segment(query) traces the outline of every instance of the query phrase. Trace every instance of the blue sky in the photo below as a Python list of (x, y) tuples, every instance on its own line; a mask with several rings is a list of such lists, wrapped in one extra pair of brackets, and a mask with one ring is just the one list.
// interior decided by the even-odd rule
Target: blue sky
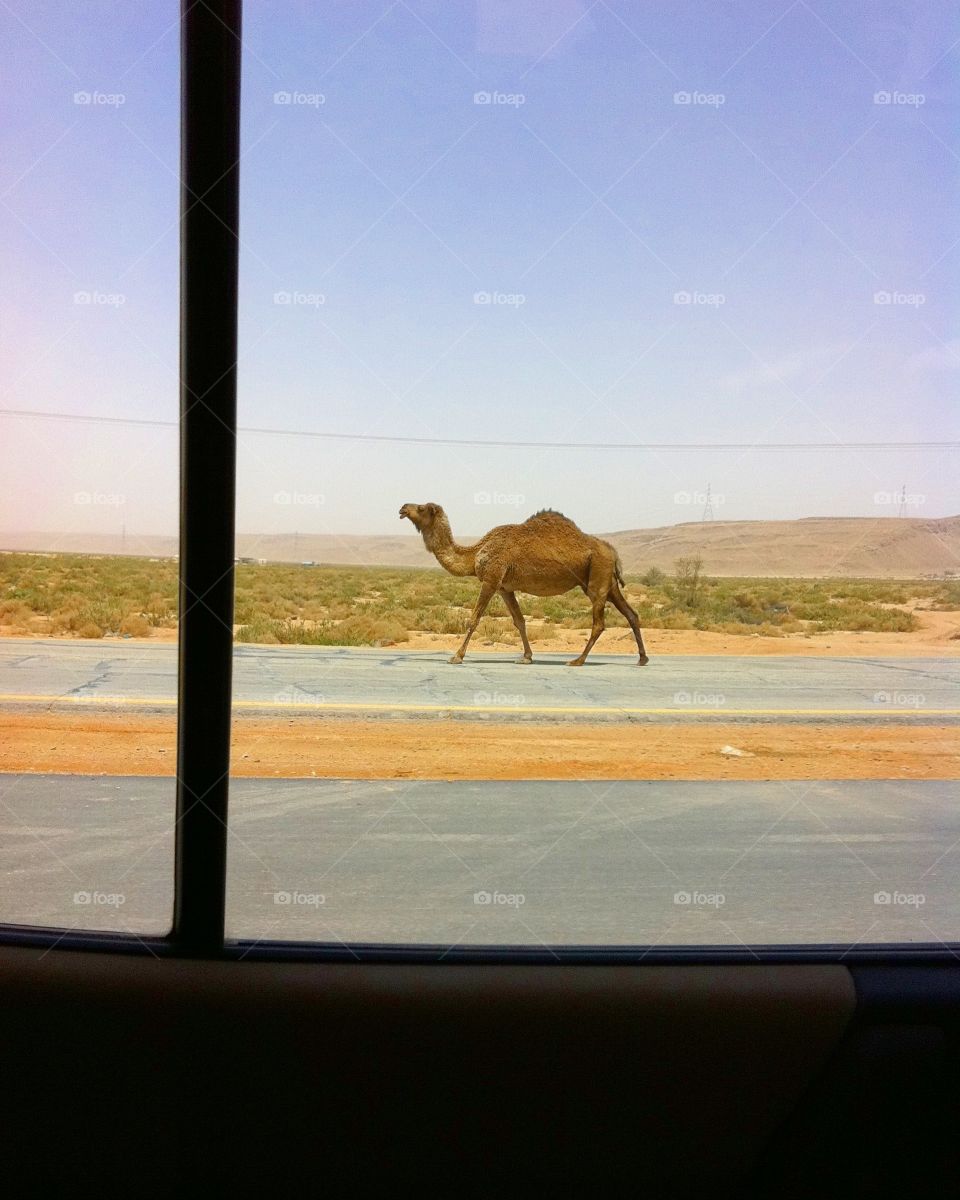
[[(245, 531), (396, 532), (400, 502), (437, 499), (466, 534), (550, 504), (598, 531), (697, 519), (708, 481), (719, 518), (890, 514), (882, 499), (906, 484), (918, 516), (958, 512), (956, 451), (714, 451), (710, 443), (955, 441), (958, 379), (957, 13), (949, 3), (626, 3), (621, 0), (417, 0), (318, 4), (248, 2), (245, 17), (239, 409), (243, 426), (416, 437), (577, 443), (565, 450), (339, 442), (242, 435), (237, 524)], [(0, 231), (9, 286), (0, 297), (0, 339), (6, 408), (176, 419), (178, 44), (175, 4), (5, 2), (0, 7), (0, 52), (13, 106), (2, 132)], [(176, 434), (170, 429), (52, 423), (2, 417), (3, 529), (174, 531), (176, 520)], [(700, 450), (589, 450), (586, 443), (703, 443)]]

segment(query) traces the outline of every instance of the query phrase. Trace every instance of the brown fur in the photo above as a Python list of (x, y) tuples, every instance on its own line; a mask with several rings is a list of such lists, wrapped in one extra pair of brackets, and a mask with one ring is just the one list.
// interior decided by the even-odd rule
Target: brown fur
[(590, 636), (582, 654), (568, 665), (581, 666), (603, 630), (605, 604), (610, 601), (625, 616), (633, 631), (638, 646), (640, 666), (648, 662), (637, 615), (622, 593), (623, 575), (618, 553), (610, 543), (581, 531), (575, 523), (554, 510), (541, 510), (521, 524), (496, 526), (472, 546), (459, 546), (454, 540), (444, 508), (434, 503), (412, 504), (402, 505), (399, 516), (410, 520), (421, 534), (426, 547), (449, 573), (460, 576), (475, 576), (481, 581), (481, 591), (464, 640), (451, 663), (462, 663), (467, 646), (493, 595), (500, 593), (522, 640), (524, 664), (533, 661), (524, 620), (515, 596), (517, 591), (538, 596), (554, 596), (580, 586), (592, 603), (593, 623)]

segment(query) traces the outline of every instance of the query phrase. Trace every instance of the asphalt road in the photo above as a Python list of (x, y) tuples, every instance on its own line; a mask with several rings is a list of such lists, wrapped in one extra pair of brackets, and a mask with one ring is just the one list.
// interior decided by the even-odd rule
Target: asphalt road
[[(955, 941), (960, 935), (960, 815), (956, 783), (830, 782), (803, 783), (314, 781), (240, 780), (232, 783), (227, 927), (231, 936), (329, 941), (401, 941), (437, 944), (749, 944)], [(174, 780), (145, 778), (0, 775), (0, 920), (150, 933), (164, 931), (172, 908)]]
[[(672, 720), (680, 719), (957, 721), (960, 717), (960, 659), (796, 657), (659, 656), (640, 669), (632, 656), (593, 655), (582, 669), (566, 667), (566, 655), (542, 655), (527, 667), (506, 656), (478, 654), (452, 667), (443, 653), (328, 647), (237, 647), (234, 659), (234, 692), (236, 709), (278, 710), (287, 715), (326, 713), (491, 719)], [(176, 703), (176, 648), (173, 644), (78, 642), (43, 640), (0, 641), (0, 704), (93, 705), (165, 709)]]

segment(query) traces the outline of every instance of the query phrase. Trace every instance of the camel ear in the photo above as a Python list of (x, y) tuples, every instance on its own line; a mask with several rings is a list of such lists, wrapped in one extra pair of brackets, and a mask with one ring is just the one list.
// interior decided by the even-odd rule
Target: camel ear
[(431, 517), (435, 517), (438, 510), (438, 506), (434, 503), (428, 503), (424, 505), (424, 508)]

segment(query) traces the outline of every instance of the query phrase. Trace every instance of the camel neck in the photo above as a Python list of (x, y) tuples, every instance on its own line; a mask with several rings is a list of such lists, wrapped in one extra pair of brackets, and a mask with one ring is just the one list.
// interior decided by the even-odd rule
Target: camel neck
[(448, 520), (445, 515), (436, 521), (431, 529), (423, 532), (423, 538), (427, 550), (433, 554), (444, 569), (457, 576), (474, 575), (475, 557), (475, 548), (458, 546), (454, 541)]

